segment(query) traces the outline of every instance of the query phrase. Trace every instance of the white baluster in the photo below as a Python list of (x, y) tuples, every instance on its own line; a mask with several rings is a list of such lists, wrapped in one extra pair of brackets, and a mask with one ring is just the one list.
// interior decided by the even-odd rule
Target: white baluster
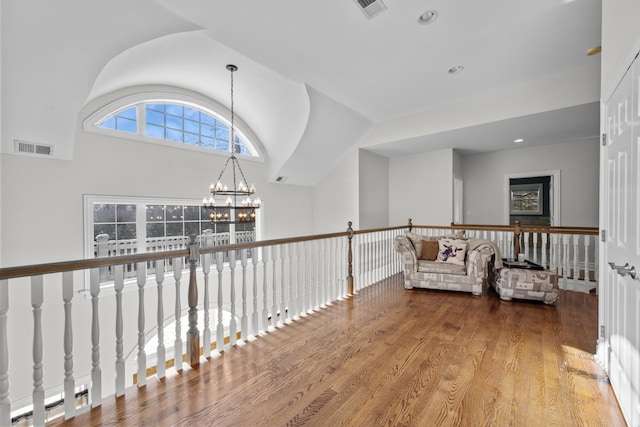
[(280, 248), (281, 268), (282, 268), (281, 274), (282, 276), (282, 280), (280, 308), (280, 312), (278, 324), (284, 324), (287, 313), (287, 306), (286, 287), (291, 285), (291, 277), (290, 270), (285, 269), (285, 259), (291, 264), (291, 257), (286, 255), (290, 255), (291, 249), (290, 245), (282, 245)]
[(216, 252), (216, 266), (218, 274), (217, 310), (217, 319), (216, 342), (216, 349), (218, 352), (222, 352), (224, 348), (224, 335), (223, 312), (223, 280), (222, 276), (224, 263), (225, 252)]
[(326, 305), (326, 300), (325, 296), (326, 284), (325, 266), (327, 262), (326, 255), (326, 239), (319, 240), (318, 255), (318, 306), (322, 307)]
[(547, 248), (548, 240), (548, 235), (547, 233), (543, 233), (541, 234), (542, 240), (542, 256), (541, 265), (543, 265), (547, 269), (549, 265)]
[(164, 260), (155, 260), (155, 272), (157, 287), (157, 335), (158, 341), (156, 353), (157, 369), (157, 378), (164, 378), (166, 375), (166, 348), (164, 342), (164, 318), (163, 295), (163, 286), (165, 267), (164, 269), (165, 264)]
[[(116, 299), (116, 360), (115, 364), (116, 376), (115, 382), (116, 396), (123, 396), (125, 389), (125, 363), (124, 356), (123, 333), (123, 318), (122, 293), (124, 286), (124, 265), (117, 265), (113, 267), (114, 269), (114, 287)], [(76, 402), (71, 402), (74, 407)]]
[(258, 272), (257, 268), (258, 264), (258, 254), (261, 248), (253, 248), (252, 251), (253, 280), (253, 310), (251, 318), (252, 318), (250, 335), (254, 336), (258, 335), (259, 331), (259, 325), (258, 302), (258, 287), (257, 283), (258, 279)]
[(334, 258), (335, 250), (335, 239), (332, 238), (327, 241), (328, 248), (327, 252), (328, 258), (326, 265), (327, 271), (327, 286), (326, 284), (327, 292), (327, 296), (326, 300), (328, 305), (333, 299), (333, 293), (335, 277), (334, 278), (335, 266), (335, 256)]
[(247, 303), (247, 285), (246, 281), (247, 253), (247, 249), (241, 249), (240, 253), (241, 259), (242, 276), (241, 301), (242, 312), (241, 321), (241, 340), (248, 340), (248, 326)]
[(568, 289), (568, 278), (570, 265), (569, 240), (569, 235), (565, 234), (562, 237), (563, 248), (562, 252), (563, 270), (563, 277), (562, 279), (563, 285), (562, 289)]
[(290, 285), (289, 290), (290, 298), (287, 315), (287, 320), (293, 319), (297, 315), (298, 311), (297, 296), (298, 298), (298, 288), (299, 284), (297, 275), (298, 267), (297, 263), (298, 261), (298, 245), (295, 243), (291, 243), (289, 246), (289, 255), (290, 277)]
[(585, 234), (583, 235), (584, 241), (584, 278), (583, 276), (584, 290), (589, 291), (591, 287), (590, 282), (589, 258), (589, 252), (591, 236)]
[(296, 244), (297, 261), (296, 262), (296, 280), (297, 284), (296, 289), (296, 299), (297, 311), (294, 312), (296, 318), (305, 312), (305, 294), (306, 290), (304, 264), (305, 266), (305, 257), (304, 242), (300, 242)]
[(381, 275), (382, 271), (381, 267), (382, 253), (382, 243), (379, 237), (379, 234), (375, 233), (371, 233), (373, 236), (375, 244), (376, 253), (375, 262), (375, 266), (374, 264), (376, 274), (375, 275), (375, 284), (383, 279)]
[(183, 362), (183, 342), (181, 336), (181, 300), (180, 283), (182, 275), (182, 268), (183, 262), (181, 257), (175, 257), (173, 262), (175, 285), (175, 306), (174, 310), (175, 324), (174, 357), (175, 366), (176, 370), (181, 371)]
[[(273, 292), (272, 299), (271, 322), (271, 328), (275, 328), (278, 323), (278, 315), (277, 292), (277, 255), (278, 249), (282, 255), (283, 246), (278, 247), (274, 246), (271, 249), (272, 271), (272, 282)], [(280, 281), (282, 288), (282, 297), (284, 294), (284, 261), (282, 261), (281, 266), (281, 274), (282, 276)]]
[(31, 276), (31, 302), (33, 310), (34, 329), (33, 334), (33, 376), (34, 386), (32, 398), (33, 410), (33, 425), (44, 425), (45, 419), (44, 386), (43, 388), (43, 362), (42, 319), (43, 291), (43, 276)]
[(318, 301), (318, 270), (319, 254), (318, 250), (319, 246), (319, 240), (315, 240), (308, 243), (311, 249), (310, 272), (310, 293), (311, 297), (310, 304), (310, 311), (316, 310), (319, 306)]
[(551, 234), (551, 244), (550, 246), (551, 252), (550, 256), (551, 260), (551, 271), (558, 273), (562, 273), (558, 271), (558, 240), (559, 238), (557, 234)]
[[(101, 383), (102, 381), (100, 363), (100, 350), (99, 343), (100, 339), (99, 316), (100, 275), (99, 270), (95, 268), (90, 270), (90, 290), (92, 306), (91, 341), (92, 342), (91, 353), (92, 364), (91, 375), (92, 386), (91, 387), (91, 406), (94, 408), (102, 404), (102, 388)], [(35, 425), (35, 416), (34, 423)]]
[(202, 344), (203, 350), (203, 355), (206, 359), (211, 357), (211, 341), (210, 318), (209, 314), (210, 306), (210, 287), (209, 282), (210, 276), (211, 254), (207, 253), (208, 254), (202, 254), (201, 259), (201, 268), (203, 273), (204, 281), (203, 310), (204, 319), (203, 334), (203, 340)]
[(539, 263), (540, 261), (538, 249), (539, 237), (539, 233), (537, 232), (533, 232), (532, 235), (533, 239), (532, 252), (532, 257), (529, 259), (532, 259), (534, 263)]
[(569, 238), (573, 240), (573, 275), (572, 273), (573, 278), (572, 283), (573, 281), (573, 289), (575, 290), (579, 289), (583, 291), (586, 289), (580, 289), (579, 286), (580, 281), (579, 276), (579, 235), (570, 235)]
[(310, 277), (309, 273), (310, 257), (308, 252), (309, 250), (309, 242), (300, 242), (299, 246), (301, 254), (299, 263), (301, 271), (297, 275), (301, 276), (300, 285), (300, 298), (299, 313), (304, 314), (310, 312)]
[[(72, 301), (74, 289), (73, 280), (73, 272), (64, 272), (62, 275), (62, 296), (64, 304), (65, 319), (64, 336), (64, 413), (65, 420), (75, 417), (75, 380), (73, 376), (73, 352), (72, 311)], [(0, 425), (3, 425), (1, 419)]]
[[(262, 254), (263, 274), (263, 310), (262, 312), (260, 329), (266, 332), (269, 328), (268, 319), (268, 269), (267, 265), (268, 265), (269, 247), (261, 247)], [(275, 250), (274, 247), (270, 247), (272, 251)], [(275, 291), (273, 297), (275, 300)]]
[(599, 293), (599, 246), (597, 237), (594, 237), (594, 279), (596, 283), (596, 293)]
[(503, 253), (505, 258), (513, 258), (514, 256), (514, 234), (509, 232), (506, 236), (506, 249)]
[(236, 257), (235, 250), (231, 250), (229, 253), (230, 282), (230, 300), (231, 318), (229, 327), (230, 345), (235, 346), (237, 343), (237, 331), (236, 308), (236, 300), (235, 277)]
[(5, 426), (11, 425), (11, 406), (9, 396), (9, 361), (8, 350), (7, 327), (7, 319), (9, 307), (8, 279), (0, 280), (0, 425)]
[(138, 334), (137, 373), (137, 383), (138, 387), (142, 387), (146, 385), (146, 362), (145, 339), (145, 314), (144, 289), (146, 282), (146, 262), (139, 262), (137, 265), (137, 282), (139, 299), (138, 310)]

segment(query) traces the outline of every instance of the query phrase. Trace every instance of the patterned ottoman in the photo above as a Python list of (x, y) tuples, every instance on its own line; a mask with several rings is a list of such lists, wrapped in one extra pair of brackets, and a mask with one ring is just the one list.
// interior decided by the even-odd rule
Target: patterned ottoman
[(548, 270), (535, 270), (512, 268), (503, 268), (496, 271), (492, 281), (493, 286), (502, 300), (509, 300), (515, 298), (542, 301), (546, 304), (551, 305), (555, 304), (559, 296), (558, 279), (557, 274)]

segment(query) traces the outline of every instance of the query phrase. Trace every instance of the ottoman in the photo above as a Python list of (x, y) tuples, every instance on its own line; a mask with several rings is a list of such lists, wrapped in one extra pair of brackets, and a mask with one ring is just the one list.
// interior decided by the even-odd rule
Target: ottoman
[(557, 274), (548, 270), (538, 270), (514, 268), (503, 268), (496, 271), (492, 283), (494, 288), (499, 295), (501, 299), (509, 301), (513, 298), (541, 301), (549, 305), (554, 305), (558, 299), (559, 291)]

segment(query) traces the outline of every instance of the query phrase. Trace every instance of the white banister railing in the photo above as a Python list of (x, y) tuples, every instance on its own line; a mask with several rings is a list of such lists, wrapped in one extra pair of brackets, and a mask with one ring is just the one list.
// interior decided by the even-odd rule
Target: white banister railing
[[(205, 234), (185, 248), (169, 251), (153, 251), (138, 253), (126, 245), (114, 246), (113, 250), (127, 253), (76, 261), (0, 269), (0, 425), (9, 425), (22, 408), (33, 408), (31, 423), (43, 425), (49, 416), (45, 409), (52, 399), (64, 400), (64, 417), (73, 418), (76, 412), (75, 394), (80, 388), (90, 391), (87, 403), (91, 407), (101, 406), (104, 395), (122, 396), (126, 388), (136, 383), (142, 388), (150, 371), (162, 379), (171, 363), (180, 371), (185, 351), (189, 364), (200, 363), (200, 350), (205, 358), (236, 343), (268, 330), (272, 330), (354, 292), (348, 288), (352, 260), (359, 261), (347, 253), (353, 237), (356, 251), (364, 240), (370, 248), (360, 258), (368, 265), (356, 282), (359, 290), (391, 270), (376, 264), (397, 259), (383, 240), (391, 236), (389, 231), (360, 231), (356, 237), (345, 232), (255, 243), (249, 232), (235, 239), (249, 242), (218, 246), (220, 236)], [(24, 317), (25, 312), (33, 317), (31, 369), (25, 368), (21, 340), (7, 333), (8, 325), (26, 325), (32, 323)], [(31, 280), (28, 295), (31, 311), (20, 305), (25, 290), (23, 277)], [(62, 297), (61, 302), (44, 300), (52, 287), (59, 287)], [(58, 364), (51, 342), (58, 334), (62, 350)], [(125, 286), (128, 277), (135, 277), (137, 293)], [(74, 288), (74, 272), (89, 283)], [(166, 292), (166, 283), (172, 277), (176, 292)], [(57, 304), (61, 307), (59, 315), (43, 309)], [(166, 248), (166, 244), (154, 241), (151, 249)], [(173, 304), (173, 313), (165, 314), (165, 303)], [(185, 268), (189, 275), (189, 285), (182, 285)], [(185, 333), (181, 319), (187, 316), (189, 325)], [(147, 342), (157, 338), (157, 345), (147, 348)], [(105, 270), (113, 284), (104, 284)], [(86, 297), (79, 297), (78, 291), (88, 289)], [(74, 319), (90, 319), (90, 322), (74, 323)], [(150, 299), (147, 290), (154, 289), (156, 293)], [(166, 332), (175, 330), (175, 334), (165, 339)], [(181, 305), (183, 297), (188, 301), (188, 308)], [(113, 292), (103, 292), (106, 287), (113, 286)], [(31, 371), (31, 380), (24, 374)], [(12, 367), (9, 360), (17, 360)]]
[[(33, 406), (33, 423), (39, 425), (47, 420), (45, 405), (52, 399), (64, 399), (64, 417), (71, 418), (76, 414), (75, 391), (89, 389), (88, 404), (92, 407), (101, 406), (103, 396), (124, 394), (125, 388), (133, 385), (144, 386), (148, 375), (164, 376), (172, 363), (176, 370), (182, 369), (185, 352), (189, 364), (194, 365), (236, 343), (281, 326), (402, 271), (401, 259), (392, 244), (394, 237), (404, 232), (409, 226), (353, 231), (286, 239), (219, 245), (218, 237), (207, 233), (184, 248), (170, 251), (155, 251), (66, 262), (0, 269), (0, 425), (8, 425), (21, 408)], [(523, 252), (556, 271), (566, 280), (593, 278), (595, 273), (588, 268), (597, 258), (597, 243), (591, 238), (565, 230), (566, 240), (559, 234), (531, 236), (529, 245), (522, 239)], [(466, 235), (494, 240), (507, 256), (514, 256), (515, 242), (511, 228), (482, 229), (466, 228)], [(414, 227), (414, 232), (432, 235), (450, 233), (455, 227), (424, 227)], [(33, 330), (7, 335), (8, 324), (23, 326), (33, 324)], [(113, 278), (113, 292), (106, 292), (101, 276), (106, 269)], [(24, 336), (32, 338), (31, 359), (24, 357)], [(52, 301), (44, 299), (56, 288), (63, 298)], [(126, 288), (125, 282), (132, 272), (138, 287)], [(166, 284), (173, 277), (176, 292), (165, 292)], [(165, 314), (164, 303), (174, 306), (172, 314)], [(152, 339), (158, 339), (156, 346), (145, 348)], [(90, 290), (87, 297), (77, 294), (82, 289)], [(149, 299), (147, 290), (154, 288), (156, 293)], [(75, 286), (74, 279), (90, 281)], [(175, 330), (175, 335), (165, 333)]]
[(518, 253), (524, 254), (526, 259), (542, 266), (558, 274), (559, 278), (559, 288), (573, 291), (588, 292), (598, 287), (598, 229), (593, 227), (550, 227), (520, 226), (518, 222), (513, 226), (503, 226), (456, 224), (449, 226), (415, 226), (410, 222), (413, 232), (429, 236), (434, 236), (450, 234), (454, 232), (464, 232), (465, 237), (491, 240), (496, 243), (500, 250), (503, 258), (516, 258)]

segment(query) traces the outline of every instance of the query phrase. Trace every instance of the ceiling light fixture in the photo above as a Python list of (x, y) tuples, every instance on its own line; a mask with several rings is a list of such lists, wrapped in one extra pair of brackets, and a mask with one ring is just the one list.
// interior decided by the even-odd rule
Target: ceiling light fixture
[(514, 139), (514, 143), (518, 143), (517, 144), (525, 142), (524, 141), (524, 139), (522, 138), (516, 138), (518, 139)]
[(463, 71), (464, 70), (464, 66), (460, 65), (458, 65), (450, 68), (448, 71), (449, 74), (457, 74)]
[(596, 46), (598, 47), (594, 47), (587, 50), (586, 53), (589, 56), (597, 55), (597, 54), (601, 53), (601, 46)]
[[(234, 90), (233, 73), (239, 68), (232, 64), (225, 66), (231, 72), (231, 123), (229, 135), (230, 156), (225, 163), (216, 183), (209, 186), (210, 197), (203, 199), (203, 208), (210, 211), (209, 217), (212, 223), (231, 224), (255, 222), (256, 209), (260, 208), (261, 202), (259, 198), (252, 199), (256, 189), (253, 184), (249, 187), (235, 154), (234, 116)], [(229, 188), (221, 182), (226, 169), (231, 162), (233, 186)], [(241, 180), (237, 183), (238, 173)]]
[(418, 23), (424, 25), (430, 24), (434, 22), (438, 17), (438, 12), (434, 10), (430, 10), (421, 14), (418, 18)]

